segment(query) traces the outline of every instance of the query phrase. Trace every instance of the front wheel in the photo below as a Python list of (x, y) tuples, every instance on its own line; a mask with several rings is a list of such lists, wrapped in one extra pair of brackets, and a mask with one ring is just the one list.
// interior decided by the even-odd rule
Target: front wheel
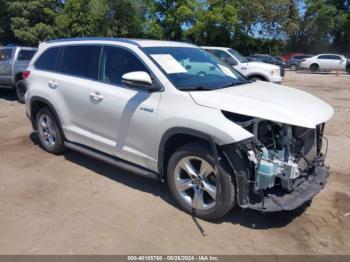
[(168, 185), (173, 196), (180, 207), (186, 212), (192, 215), (208, 220), (214, 220), (223, 216), (232, 209), (235, 203), (235, 188), (233, 178), (230, 173), (230, 170), (222, 158), (219, 162), (220, 175), (214, 170), (215, 162), (209, 147), (202, 143), (196, 142), (183, 146), (177, 150), (171, 157), (168, 164), (167, 175)]
[(25, 80), (21, 80), (17, 82), (15, 87), (16, 95), (17, 93), (18, 102), (23, 103), (24, 103), (24, 97), (27, 90), (27, 88)]

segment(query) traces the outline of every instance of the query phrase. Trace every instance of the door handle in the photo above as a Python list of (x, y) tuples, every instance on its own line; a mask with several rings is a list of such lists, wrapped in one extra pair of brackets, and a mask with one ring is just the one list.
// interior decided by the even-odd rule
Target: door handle
[(53, 89), (56, 89), (58, 85), (57, 82), (56, 82), (52, 80), (48, 82), (48, 86)]
[(99, 102), (103, 100), (105, 98), (98, 92), (92, 92), (94, 93), (90, 93), (90, 98), (94, 101)]

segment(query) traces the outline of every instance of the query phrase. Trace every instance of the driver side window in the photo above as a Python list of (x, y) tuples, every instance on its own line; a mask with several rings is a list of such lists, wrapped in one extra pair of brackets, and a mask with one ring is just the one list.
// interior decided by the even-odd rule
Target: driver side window
[(122, 76), (127, 73), (138, 71), (143, 71), (149, 73), (149, 70), (140, 61), (134, 54), (127, 50), (122, 48), (110, 46), (104, 46), (103, 51), (101, 57), (100, 65), (99, 80), (100, 80), (106, 83), (118, 85), (122, 85)]

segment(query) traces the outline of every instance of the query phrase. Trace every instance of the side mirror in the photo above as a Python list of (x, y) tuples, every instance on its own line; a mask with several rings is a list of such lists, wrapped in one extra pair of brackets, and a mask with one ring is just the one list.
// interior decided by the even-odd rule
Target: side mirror
[(151, 91), (152, 89), (152, 80), (150, 76), (147, 72), (141, 71), (136, 71), (128, 73), (122, 75), (122, 83), (128, 87), (133, 88), (137, 88)]

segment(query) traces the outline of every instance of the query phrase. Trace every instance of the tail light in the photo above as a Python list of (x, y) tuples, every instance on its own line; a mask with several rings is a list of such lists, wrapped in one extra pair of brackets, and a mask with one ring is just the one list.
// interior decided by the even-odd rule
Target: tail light
[(27, 79), (30, 75), (31, 72), (29, 71), (24, 71), (22, 74), (23, 79)]

